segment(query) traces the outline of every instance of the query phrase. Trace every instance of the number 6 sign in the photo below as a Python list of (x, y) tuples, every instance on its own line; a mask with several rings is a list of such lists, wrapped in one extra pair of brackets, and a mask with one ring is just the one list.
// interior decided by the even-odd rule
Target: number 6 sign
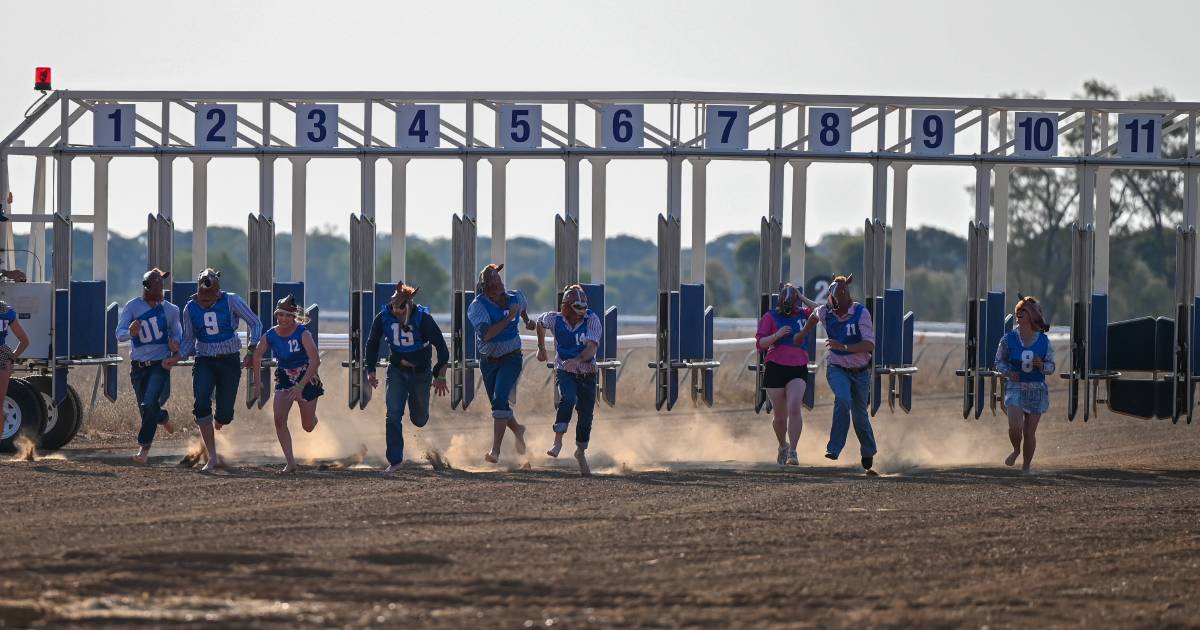
[(644, 144), (644, 106), (640, 104), (634, 105), (609, 105), (602, 107), (600, 114), (601, 118), (601, 146), (605, 148), (642, 148)]

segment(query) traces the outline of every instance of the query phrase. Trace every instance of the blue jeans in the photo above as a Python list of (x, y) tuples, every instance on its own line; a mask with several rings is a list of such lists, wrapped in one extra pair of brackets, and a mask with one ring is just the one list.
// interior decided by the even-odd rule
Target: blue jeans
[(225, 426), (234, 420), (234, 408), (241, 377), (241, 358), (237, 352), (213, 357), (202, 356), (196, 358), (193, 368), (194, 415), (198, 425), (210, 424), (214, 420), (213, 407), (213, 398), (215, 392), (216, 404), (215, 422)]
[(431, 370), (417, 371), (403, 368), (395, 363), (388, 367), (386, 378), (386, 457), (390, 465), (396, 465), (403, 461), (404, 442), (402, 424), (405, 405), (407, 404), (412, 424), (417, 427), (425, 426), (429, 418), (430, 391), (433, 375)]
[(558, 369), (556, 378), (559, 396), (556, 419), (552, 429), (556, 433), (565, 433), (568, 428), (573, 410), (577, 411), (578, 419), (576, 427), (576, 445), (586, 450), (589, 441), (593, 419), (597, 388), (596, 373), (577, 374)]
[(871, 370), (867, 369), (854, 373), (835, 365), (827, 365), (827, 380), (835, 396), (833, 417), (829, 441), (826, 452), (838, 457), (845, 445), (851, 418), (863, 457), (872, 457), (878, 452), (868, 413), (868, 400)]
[(485, 388), (491, 403), (492, 416), (496, 419), (508, 419), (514, 416), (509, 400), (523, 367), (522, 353), (516, 351), (497, 360), (492, 360), (485, 358), (480, 358), (480, 368), (484, 382)]
[(162, 407), (170, 391), (170, 370), (161, 367), (161, 361), (149, 366), (134, 365), (131, 369), (130, 377), (138, 405), (141, 422), (141, 426), (136, 440), (140, 446), (150, 446), (155, 438), (157, 427), (168, 420), (168, 414)]

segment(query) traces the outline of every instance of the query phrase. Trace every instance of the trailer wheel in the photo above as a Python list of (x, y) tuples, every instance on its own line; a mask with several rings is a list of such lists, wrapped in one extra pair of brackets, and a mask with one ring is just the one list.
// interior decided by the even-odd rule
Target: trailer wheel
[(37, 443), (45, 426), (47, 414), (46, 407), (39, 392), (31, 385), (22, 379), (11, 378), (7, 397), (3, 404), (3, 424), (0, 430), (0, 452), (14, 452), (16, 448), (16, 440), (22, 436), (27, 437)]
[(26, 379), (41, 395), (47, 411), (47, 421), (41, 437), (40, 448), (47, 450), (57, 450), (67, 445), (78, 432), (82, 421), (82, 407), (81, 400), (74, 388), (68, 385), (68, 396), (58, 408), (53, 405), (52, 378), (46, 375), (34, 375)]

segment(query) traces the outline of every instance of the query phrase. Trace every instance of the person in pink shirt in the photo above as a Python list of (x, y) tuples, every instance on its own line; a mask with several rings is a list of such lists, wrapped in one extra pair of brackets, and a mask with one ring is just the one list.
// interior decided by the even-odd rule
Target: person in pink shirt
[(804, 308), (800, 291), (792, 284), (786, 284), (780, 289), (777, 307), (762, 315), (755, 335), (758, 349), (766, 352), (763, 386), (771, 403), (774, 417), (772, 425), (778, 441), (777, 464), (798, 466), (797, 447), (803, 427), (802, 403), (806, 388), (809, 357), (802, 344), (806, 332), (801, 330), (809, 316), (809, 309)]

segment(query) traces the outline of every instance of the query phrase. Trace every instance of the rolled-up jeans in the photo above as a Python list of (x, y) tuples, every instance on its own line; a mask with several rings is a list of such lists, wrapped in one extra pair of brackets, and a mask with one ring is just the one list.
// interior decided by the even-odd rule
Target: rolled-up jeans
[(521, 351), (515, 351), (494, 359), (486, 357), (480, 359), (480, 369), (483, 377), (485, 388), (491, 403), (492, 416), (496, 419), (508, 419), (514, 416), (509, 400), (524, 366)]
[(145, 362), (133, 361), (130, 374), (131, 382), (137, 400), (141, 423), (137, 439), (139, 446), (150, 446), (155, 438), (157, 427), (167, 421), (169, 417), (167, 413), (162, 407), (170, 390), (170, 371), (162, 366), (161, 361)]
[(201, 356), (196, 358), (193, 368), (193, 389), (195, 400), (193, 411), (197, 425), (209, 424), (214, 420), (213, 405), (214, 393), (216, 405), (215, 420), (219, 425), (227, 425), (234, 420), (234, 407), (241, 378), (241, 360), (239, 352), (216, 356)]
[(555, 423), (553, 429), (555, 433), (565, 433), (568, 429), (573, 409), (577, 412), (576, 439), (577, 446), (584, 449), (588, 448), (593, 419), (597, 388), (597, 372), (583, 373), (573, 373), (558, 368), (556, 375), (559, 398)]

